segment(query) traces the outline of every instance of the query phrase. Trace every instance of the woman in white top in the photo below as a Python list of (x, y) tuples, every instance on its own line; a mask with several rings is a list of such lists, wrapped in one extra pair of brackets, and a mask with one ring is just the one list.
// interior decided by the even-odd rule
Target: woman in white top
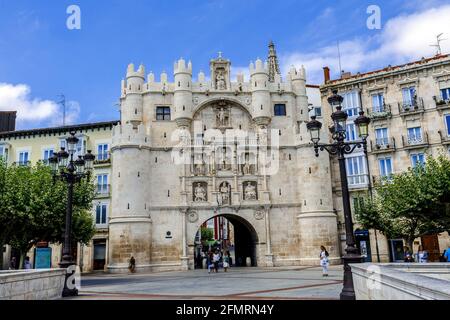
[(321, 246), (320, 261), (320, 265), (322, 266), (323, 274), (324, 277), (328, 276), (328, 270), (329, 262), (328, 257), (329, 255), (325, 247), (323, 246)]

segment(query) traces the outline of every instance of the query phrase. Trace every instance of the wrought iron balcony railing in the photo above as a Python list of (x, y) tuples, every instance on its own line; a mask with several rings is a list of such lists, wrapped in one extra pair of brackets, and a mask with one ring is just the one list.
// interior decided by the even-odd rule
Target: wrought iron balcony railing
[(405, 101), (401, 103), (398, 103), (399, 113), (401, 115), (405, 115), (413, 113), (422, 112), (424, 111), (424, 106), (423, 99), (421, 98), (415, 98), (410, 101)]
[(406, 136), (402, 136), (402, 143), (404, 148), (410, 148), (421, 147), (425, 146), (429, 144), (428, 133), (424, 131), (424, 134), (419, 136), (419, 135)]

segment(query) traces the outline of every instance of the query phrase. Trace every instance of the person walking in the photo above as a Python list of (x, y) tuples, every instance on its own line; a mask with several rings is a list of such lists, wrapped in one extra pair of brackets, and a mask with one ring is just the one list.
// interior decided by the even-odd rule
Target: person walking
[(208, 274), (212, 273), (211, 272), (211, 268), (213, 267), (213, 256), (211, 251), (209, 251), (206, 256), (206, 265), (207, 263)]
[(417, 257), (417, 261), (420, 263), (427, 263), (428, 261), (429, 254), (428, 253), (426, 250), (424, 250), (422, 245), (420, 245), (418, 249)]
[(450, 243), (448, 247), (445, 251), (443, 255), (444, 261), (446, 262), (450, 262)]
[(229, 256), (229, 252), (226, 252), (223, 258), (223, 264), (224, 272), (227, 272), (227, 270), (229, 267), (230, 258)]
[(12, 257), (10, 261), (9, 268), (9, 270), (16, 270), (17, 267), (15, 266), (17, 266), (16, 257)]
[(133, 273), (135, 272), (136, 262), (134, 257), (132, 256), (129, 261), (129, 270), (132, 274)]
[(328, 271), (329, 261), (328, 256), (329, 258), (329, 254), (328, 252), (324, 246), (321, 246), (320, 249), (321, 249), (320, 256), (320, 265), (322, 266), (323, 276), (326, 277), (328, 276)]
[(213, 256), (213, 259), (214, 269), (217, 274), (219, 270), (220, 255), (218, 251), (216, 251)]
[(25, 259), (24, 264), (24, 268), (25, 270), (29, 270), (32, 269), (32, 265), (30, 261), (30, 257), (28, 256), (26, 256)]
[(404, 246), (404, 262), (409, 263), (414, 262), (414, 258), (412, 253), (409, 248), (410, 247)]

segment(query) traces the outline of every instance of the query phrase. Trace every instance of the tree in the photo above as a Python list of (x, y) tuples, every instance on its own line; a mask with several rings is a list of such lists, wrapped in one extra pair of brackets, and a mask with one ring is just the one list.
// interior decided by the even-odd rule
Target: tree
[[(38, 242), (42, 241), (60, 243), (63, 239), (67, 199), (67, 185), (61, 181), (53, 181), (50, 169), (41, 163), (34, 166), (12, 166), (0, 165), (0, 186), (1, 190), (0, 215), (0, 240), (21, 252), (21, 266), (24, 255)], [(95, 195), (95, 187), (91, 181), (84, 181), (74, 187), (72, 236), (73, 240), (86, 243), (92, 238), (95, 230), (91, 209), (92, 201)]]
[(450, 204), (450, 160), (442, 155), (436, 158), (429, 157), (425, 164), (401, 173), (392, 175), (389, 179), (385, 179), (376, 185), (374, 199), (368, 200), (356, 209), (356, 216), (359, 223), (364, 227), (377, 229), (390, 238), (398, 237), (404, 239), (412, 249), (414, 239), (427, 234), (435, 234), (450, 230), (450, 212), (448, 208)]

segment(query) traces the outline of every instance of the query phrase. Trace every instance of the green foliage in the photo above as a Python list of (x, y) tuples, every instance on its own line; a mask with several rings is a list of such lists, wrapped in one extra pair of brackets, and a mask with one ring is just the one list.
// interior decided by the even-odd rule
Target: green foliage
[(392, 176), (389, 180), (386, 179), (376, 185), (374, 199), (365, 202), (365, 204), (356, 208), (356, 216), (359, 223), (366, 228), (373, 228), (379, 230), (388, 237), (393, 238), (399, 237), (404, 239), (411, 245), (414, 239), (426, 234), (441, 233), (450, 229), (450, 216), (448, 208), (450, 204), (450, 160), (442, 155), (436, 158), (429, 157), (426, 164)]
[(214, 240), (214, 233), (212, 229), (206, 228), (201, 228), (201, 239), (204, 241), (209, 241)]
[[(8, 243), (25, 254), (37, 241), (45, 241), (57, 243), (62, 241), (65, 227), (65, 219), (67, 200), (67, 184), (61, 181), (53, 181), (50, 169), (41, 163), (31, 166), (6, 166), (5, 162), (0, 162), (0, 243)], [(91, 239), (95, 231), (94, 221), (91, 212), (92, 201), (95, 195), (95, 187), (92, 181), (83, 181), (74, 188), (72, 235), (74, 240), (86, 243)]]

